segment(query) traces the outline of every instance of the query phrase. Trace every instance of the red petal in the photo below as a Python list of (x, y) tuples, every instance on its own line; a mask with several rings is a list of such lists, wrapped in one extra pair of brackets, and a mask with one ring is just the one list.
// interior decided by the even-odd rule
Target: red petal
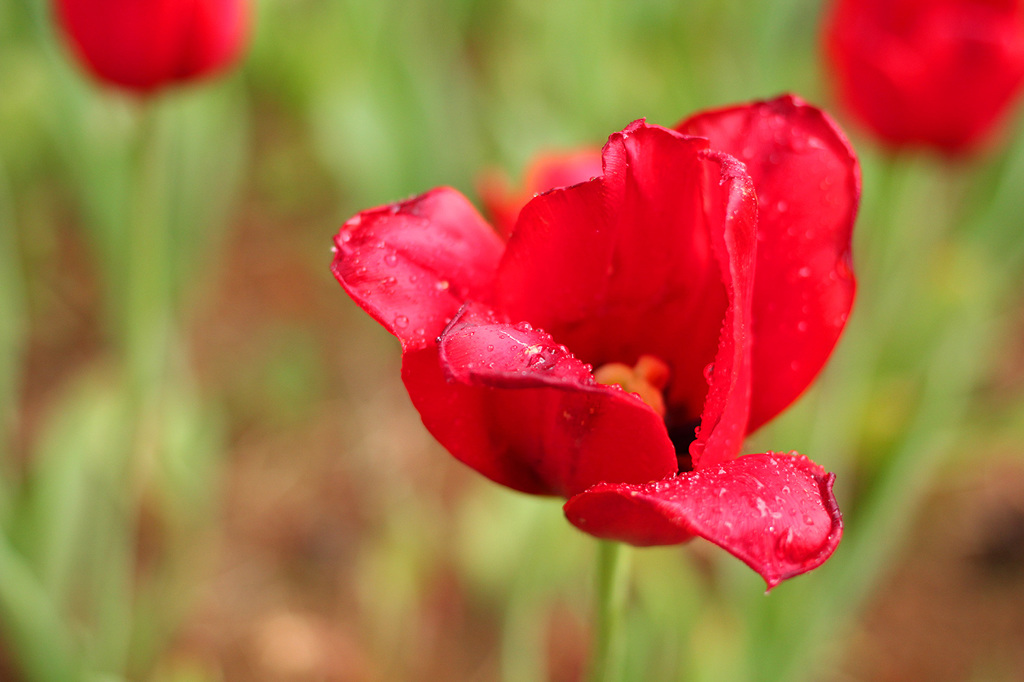
[(509, 326), (471, 305), (460, 313), (441, 337), (439, 359), (427, 349), (405, 357), (403, 375), (410, 394), (428, 429), (455, 457), (499, 483), (527, 492), (569, 496), (601, 481), (641, 482), (664, 477), (676, 470), (675, 452), (660, 417), (637, 397), (595, 382), (588, 367), (553, 342), (549, 335), (526, 325)]
[(757, 212), (752, 184), (742, 165), (729, 155), (709, 151), (705, 156), (713, 165), (709, 164), (706, 194), (707, 214), (713, 251), (723, 274), (728, 303), (721, 326), (714, 363), (704, 371), (708, 386), (696, 439), (690, 444), (689, 451), (694, 468), (706, 467), (733, 459), (739, 454), (747, 430), (751, 393), (751, 344), (750, 323), (754, 273)]
[(401, 341), (406, 349), (420, 348), (433, 342), (467, 299), (489, 300), (495, 270), (503, 248), (501, 240), (462, 195), (449, 188), (439, 188), (407, 201), (362, 212), (344, 224), (335, 239), (336, 253), (332, 267), (334, 275), (353, 299)]
[(488, 213), (501, 233), (506, 236), (511, 234), (521, 209), (534, 195), (556, 188), (574, 185), (600, 175), (602, 171), (601, 153), (596, 149), (540, 155), (527, 170), (523, 188), (518, 191), (512, 189), (504, 176), (496, 173), (483, 176), (479, 187), (481, 198)]
[(692, 421), (700, 414), (707, 388), (702, 369), (713, 360), (727, 303), (726, 293), (712, 248), (710, 232), (715, 229), (705, 211), (709, 161), (705, 155), (706, 142), (639, 121), (611, 136), (603, 151), (604, 176), (566, 189), (558, 189), (534, 198), (523, 210), (499, 268), (496, 286), (500, 305), (512, 319), (524, 319), (546, 329), (581, 358), (595, 365), (618, 361), (632, 366), (641, 354), (655, 355), (668, 363), (672, 371), (668, 405), (676, 421)]
[(778, 99), (701, 114), (678, 125), (678, 131), (709, 137), (712, 148), (724, 150), (743, 161), (752, 177), (759, 201), (756, 280), (753, 297), (753, 384), (749, 431), (755, 429), (790, 404), (810, 384), (828, 358), (847, 319), (854, 298), (855, 282), (850, 266), (850, 238), (860, 196), (860, 173), (857, 159), (841, 131), (826, 114), (790, 95)]
[(842, 535), (842, 518), (831, 490), (834, 477), (803, 456), (768, 453), (744, 456), (718, 466), (687, 473), (646, 485), (600, 484), (572, 498), (565, 505), (566, 515), (575, 526), (597, 537), (622, 541), (643, 546), (681, 543), (695, 536), (706, 538), (741, 559), (762, 576), (770, 589), (786, 579), (818, 567), (832, 554)]

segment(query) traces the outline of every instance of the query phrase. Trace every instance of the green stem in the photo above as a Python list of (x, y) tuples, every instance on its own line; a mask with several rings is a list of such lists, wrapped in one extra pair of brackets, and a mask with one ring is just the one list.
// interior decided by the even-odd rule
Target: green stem
[(624, 646), (621, 627), (625, 608), (625, 600), (629, 575), (629, 557), (627, 549), (619, 542), (600, 541), (598, 545), (596, 585), (597, 593), (595, 637), (589, 680), (593, 682), (609, 682), (620, 678)]

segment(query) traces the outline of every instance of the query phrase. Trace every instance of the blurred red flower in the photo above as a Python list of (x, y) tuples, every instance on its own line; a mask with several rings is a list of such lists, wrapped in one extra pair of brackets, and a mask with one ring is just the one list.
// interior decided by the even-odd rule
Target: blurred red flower
[(581, 183), (552, 189), (525, 203), (506, 242), (452, 189), (440, 188), (401, 203), (365, 211), (345, 222), (335, 240), (334, 274), (352, 298), (402, 342), (403, 380), (427, 428), (455, 457), (497, 482), (525, 493), (565, 495), (568, 519), (595, 536), (643, 545), (679, 543), (699, 535), (723, 547), (757, 570), (770, 586), (823, 563), (841, 539), (841, 517), (831, 492), (832, 476), (803, 456), (768, 453), (739, 456), (744, 435), (782, 410), (805, 389), (828, 357), (845, 323), (855, 293), (848, 248), (860, 191), (859, 166), (845, 138), (825, 114), (788, 95), (776, 100), (703, 113), (670, 130), (638, 121), (608, 139), (597, 176), (587, 180), (593, 167), (572, 154), (558, 178)]
[(195, 79), (225, 69), (238, 57), (248, 34), (249, 8), (247, 0), (56, 0), (55, 6), (59, 21), (77, 57), (98, 78), (110, 84), (143, 93), (174, 83)]
[(538, 156), (526, 171), (522, 190), (513, 189), (505, 176), (499, 172), (489, 172), (480, 179), (479, 190), (482, 202), (500, 234), (506, 238), (513, 229), (520, 210), (534, 195), (556, 187), (569, 186), (600, 175), (602, 171), (602, 159), (598, 149), (581, 149), (576, 151)]
[(951, 153), (964, 152), (982, 140), (1017, 98), (1024, 82), (1024, 4), (1019, 0), (837, 0), (826, 19), (825, 47), (835, 73), (841, 98), (864, 123), (890, 145), (927, 145)]

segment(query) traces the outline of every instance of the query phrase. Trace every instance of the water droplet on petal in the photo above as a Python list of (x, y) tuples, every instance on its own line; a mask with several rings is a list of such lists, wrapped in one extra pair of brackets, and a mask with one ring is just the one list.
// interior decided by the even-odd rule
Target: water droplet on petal
[(389, 266), (395, 266), (397, 263), (397, 255), (393, 253), (387, 253), (384, 258), (384, 262)]
[(704, 367), (703, 374), (705, 379), (709, 384), (712, 380), (715, 366), (713, 362), (708, 364)]
[(395, 317), (394, 322), (395, 327), (399, 329), (404, 329), (408, 327), (409, 323), (409, 318), (404, 315), (399, 315)]

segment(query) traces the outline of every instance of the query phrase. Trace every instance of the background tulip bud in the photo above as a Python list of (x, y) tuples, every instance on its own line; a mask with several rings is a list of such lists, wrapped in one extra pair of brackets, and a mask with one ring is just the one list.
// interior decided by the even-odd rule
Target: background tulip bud
[(1018, 0), (885, 0), (838, 0), (828, 17), (825, 33), (826, 50), (836, 76), (840, 97), (863, 123), (890, 145), (925, 145), (953, 153), (967, 150), (985, 137), (1019, 95), (1024, 79), (1024, 4)]
[(143, 93), (174, 83), (187, 81), (214, 73), (228, 67), (238, 56), (247, 36), (249, 7), (246, 0), (55, 0), (56, 14), (76, 56), (99, 79), (116, 86)]

